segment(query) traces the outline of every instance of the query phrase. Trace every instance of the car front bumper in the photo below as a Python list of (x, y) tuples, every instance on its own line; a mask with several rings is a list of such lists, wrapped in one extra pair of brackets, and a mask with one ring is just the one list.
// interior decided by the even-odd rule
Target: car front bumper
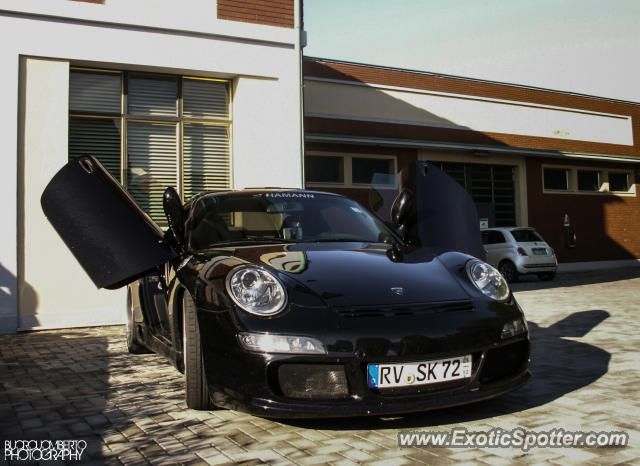
[(481, 386), (458, 391), (439, 391), (429, 395), (396, 397), (395, 399), (385, 399), (364, 401), (356, 400), (324, 402), (307, 402), (303, 400), (293, 400), (281, 401), (256, 397), (251, 399), (249, 403), (244, 405), (245, 411), (257, 416), (277, 418), (329, 418), (359, 416), (379, 416), (400, 415), (456, 406), (490, 399), (512, 391), (524, 385), (531, 378), (530, 370), (525, 370), (507, 379)]
[[(326, 355), (296, 355), (261, 353), (244, 350), (237, 342), (233, 319), (227, 320), (224, 315), (199, 312), (206, 374), (213, 403), (217, 406), (246, 412), (263, 417), (284, 418), (342, 417), (376, 415), (392, 415), (423, 411), (469, 403), (494, 397), (518, 388), (527, 382), (531, 375), (528, 369), (530, 346), (528, 332), (505, 340), (495, 339), (495, 329), (467, 331), (452, 335), (441, 332), (441, 338), (419, 332), (415, 326), (408, 325), (402, 332), (391, 324), (383, 331), (368, 331), (364, 320), (359, 322), (360, 334), (347, 333), (335, 338), (326, 337), (325, 341), (332, 341)], [(457, 381), (386, 389), (370, 388), (367, 383), (367, 368), (369, 364), (384, 364), (422, 362), (471, 355), (472, 369), (470, 378)], [(284, 395), (281, 367), (338, 367), (343, 369), (347, 387), (345, 395), (331, 399), (310, 395), (304, 398)], [(503, 306), (502, 312), (518, 315), (517, 306)]]

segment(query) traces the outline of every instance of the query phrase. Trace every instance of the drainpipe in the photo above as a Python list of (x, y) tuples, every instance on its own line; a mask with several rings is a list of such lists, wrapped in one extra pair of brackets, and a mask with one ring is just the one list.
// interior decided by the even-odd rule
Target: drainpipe
[(301, 181), (300, 185), (303, 189), (305, 187), (304, 172), (305, 174), (304, 163), (304, 95), (303, 88), (304, 84), (302, 67), (303, 57), (303, 49), (306, 44), (306, 32), (304, 29), (304, 23), (303, 0), (298, 0), (299, 11), (298, 22), (298, 31), (299, 35), (298, 40), (298, 61), (299, 83), (299, 123), (300, 133), (299, 137), (300, 153), (300, 165), (301, 169), (300, 176)]

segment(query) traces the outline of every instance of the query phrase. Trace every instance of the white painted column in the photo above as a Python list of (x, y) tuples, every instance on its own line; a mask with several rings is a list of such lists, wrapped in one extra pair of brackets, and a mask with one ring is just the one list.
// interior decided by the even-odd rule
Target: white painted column
[(23, 258), (18, 278), (19, 314), (19, 329), (68, 327), (123, 323), (125, 301), (124, 290), (115, 291), (97, 290), (43, 214), (40, 203), (40, 197), (47, 183), (68, 160), (68, 111), (69, 65), (68, 61), (31, 58), (22, 58), (20, 79), (23, 86), (20, 120), (24, 137), (23, 146), (19, 148), (19, 161), (24, 167), (24, 193), (18, 200), (18, 223), (24, 222)]
[(5, 90), (5, 95), (9, 97), (0, 108), (0, 126), (5, 137), (0, 137), (0, 191), (2, 223), (0, 230), (0, 333), (15, 333), (17, 326), (17, 277), (18, 273), (17, 244), (17, 205), (16, 201), (17, 183), (17, 120), (16, 116), (18, 112), (18, 72), (19, 62), (18, 55), (10, 48), (1, 47), (0, 52), (0, 67), (3, 71), (0, 75), (0, 88)]
[(249, 187), (269, 187), (302, 188), (302, 168), (300, 138), (301, 127), (300, 114), (300, 97), (297, 86), (297, 63), (293, 57), (285, 64), (289, 68), (280, 79), (259, 79), (247, 77), (240, 77), (235, 80), (233, 96), (233, 131), (232, 138), (233, 184), (234, 189), (241, 189)]

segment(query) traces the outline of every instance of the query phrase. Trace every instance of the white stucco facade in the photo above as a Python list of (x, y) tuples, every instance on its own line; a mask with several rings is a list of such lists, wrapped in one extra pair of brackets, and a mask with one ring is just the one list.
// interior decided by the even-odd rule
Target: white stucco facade
[(0, 191), (5, 222), (0, 235), (0, 334), (22, 329), (93, 325), (123, 322), (124, 291), (98, 291), (81, 269), (46, 220), (40, 207), (40, 196), (47, 181), (68, 161), (68, 99), (70, 66), (79, 66), (224, 78), (231, 80), (233, 117), (231, 142), (232, 186), (236, 188), (255, 186), (302, 187), (302, 152), (299, 27), (286, 28), (217, 20), (216, 1), (110, 0), (103, 5), (57, 0), (8, 1), (0, 4), (0, 27), (5, 42), (0, 50), (0, 85), (7, 97), (0, 111)]
[(306, 78), (305, 89), (306, 115), (316, 117), (414, 125), (456, 129), (467, 129), (484, 133), (498, 132), (507, 134), (625, 145), (633, 146), (633, 131), (631, 115), (610, 114), (579, 109), (449, 93), (345, 81), (337, 81)]

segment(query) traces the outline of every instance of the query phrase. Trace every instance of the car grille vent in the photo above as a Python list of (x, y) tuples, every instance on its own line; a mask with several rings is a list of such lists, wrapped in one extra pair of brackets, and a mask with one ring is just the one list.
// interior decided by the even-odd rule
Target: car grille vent
[(394, 317), (409, 316), (423, 314), (435, 314), (445, 312), (462, 312), (474, 310), (472, 301), (468, 300), (452, 301), (434, 303), (387, 306), (374, 306), (335, 307), (336, 312), (342, 317), (351, 318), (374, 317)]

